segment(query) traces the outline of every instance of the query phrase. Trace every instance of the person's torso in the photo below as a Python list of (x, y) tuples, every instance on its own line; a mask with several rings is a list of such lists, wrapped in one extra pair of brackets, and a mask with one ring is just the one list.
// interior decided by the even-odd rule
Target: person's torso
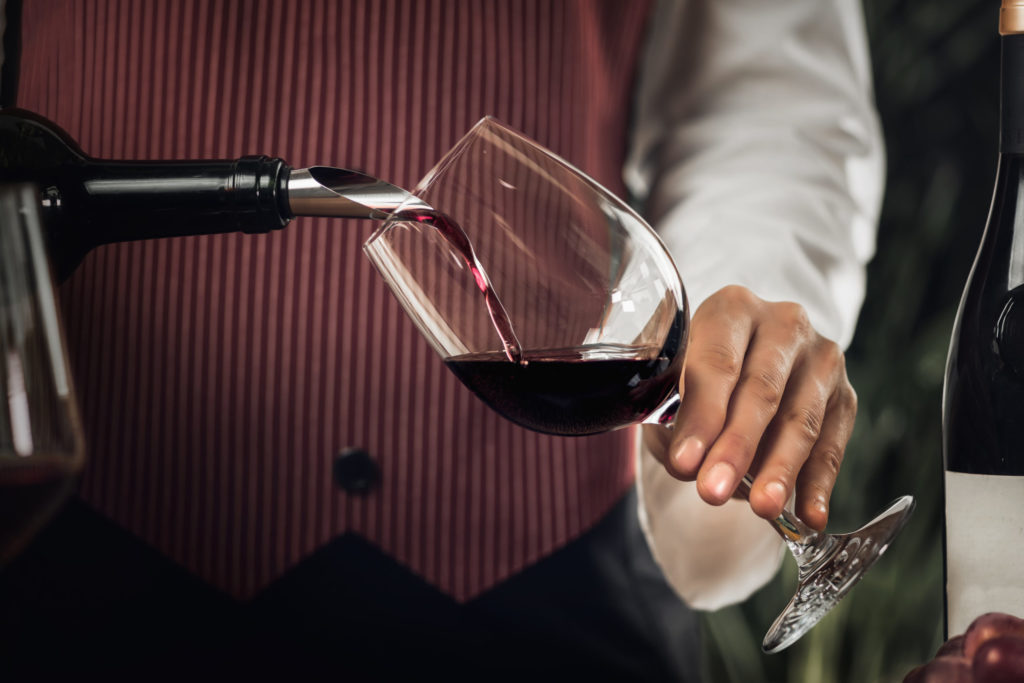
[[(249, 597), (328, 540), (344, 532), (358, 533), (456, 599), (469, 599), (585, 531), (632, 485), (634, 430), (576, 439), (544, 436), (516, 427), (488, 409), (451, 376), (405, 315), (360, 250), (372, 223), (302, 218), (268, 236), (229, 235), (129, 243), (102, 248), (90, 255), (60, 293), (86, 428), (89, 458), (80, 493), (92, 505), (203, 578), (239, 597)], [(620, 194), (632, 81), (644, 30), (648, 3), (611, 0), (352, 0), (127, 2), (114, 0), (25, 1), (18, 105), (42, 113), (67, 129), (92, 156), (115, 158), (224, 158), (256, 153), (278, 155), (297, 168), (315, 163), (357, 168), (410, 188), (472, 124), (487, 113), (532, 136)], [(335, 482), (335, 457), (346, 448), (364, 449), (380, 468), (375, 486), (362, 493), (347, 492)]]

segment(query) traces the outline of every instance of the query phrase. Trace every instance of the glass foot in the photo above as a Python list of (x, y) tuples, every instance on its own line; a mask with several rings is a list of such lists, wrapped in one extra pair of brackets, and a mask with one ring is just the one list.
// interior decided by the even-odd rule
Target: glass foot
[(769, 629), (762, 643), (763, 652), (770, 653), (781, 651), (799, 639), (843, 598), (885, 551), (907, 521), (914, 507), (914, 499), (910, 496), (903, 496), (895, 501), (888, 509), (857, 531), (847, 534), (829, 535), (815, 548), (816, 552), (796, 552), (799, 572), (799, 583), (794, 596)]

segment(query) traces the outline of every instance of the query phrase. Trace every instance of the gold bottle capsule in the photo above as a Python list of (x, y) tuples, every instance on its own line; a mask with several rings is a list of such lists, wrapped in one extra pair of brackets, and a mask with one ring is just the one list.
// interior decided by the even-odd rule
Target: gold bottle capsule
[(1024, 0), (1002, 0), (999, 21), (999, 31), (1000, 35), (1024, 34)]

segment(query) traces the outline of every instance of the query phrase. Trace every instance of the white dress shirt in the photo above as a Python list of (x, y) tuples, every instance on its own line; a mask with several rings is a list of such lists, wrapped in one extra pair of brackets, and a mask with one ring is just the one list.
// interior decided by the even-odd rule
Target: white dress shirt
[[(638, 84), (633, 138), (625, 174), (628, 187), (643, 201), (644, 211), (669, 248), (681, 274), (693, 311), (710, 295), (728, 283), (746, 286), (762, 299), (802, 303), (819, 334), (848, 346), (864, 296), (866, 264), (872, 255), (884, 180), (884, 151), (872, 90), (870, 66), (861, 6), (857, 0), (661, 0), (652, 18), (651, 34)], [(743, 600), (773, 577), (785, 553), (780, 539), (767, 522), (755, 516), (745, 501), (733, 500), (718, 508), (699, 500), (694, 485), (673, 479), (650, 453), (642, 449), (637, 465), (641, 520), (654, 555), (677, 592), (695, 609), (713, 609)]]

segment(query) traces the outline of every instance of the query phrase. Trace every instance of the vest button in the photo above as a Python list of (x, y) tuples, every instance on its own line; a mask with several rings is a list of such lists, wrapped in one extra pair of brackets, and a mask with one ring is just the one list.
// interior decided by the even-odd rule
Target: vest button
[(365, 495), (376, 486), (380, 477), (380, 469), (373, 457), (364, 448), (344, 448), (335, 458), (333, 465), (333, 476), (335, 484), (348, 493), (358, 495)]

